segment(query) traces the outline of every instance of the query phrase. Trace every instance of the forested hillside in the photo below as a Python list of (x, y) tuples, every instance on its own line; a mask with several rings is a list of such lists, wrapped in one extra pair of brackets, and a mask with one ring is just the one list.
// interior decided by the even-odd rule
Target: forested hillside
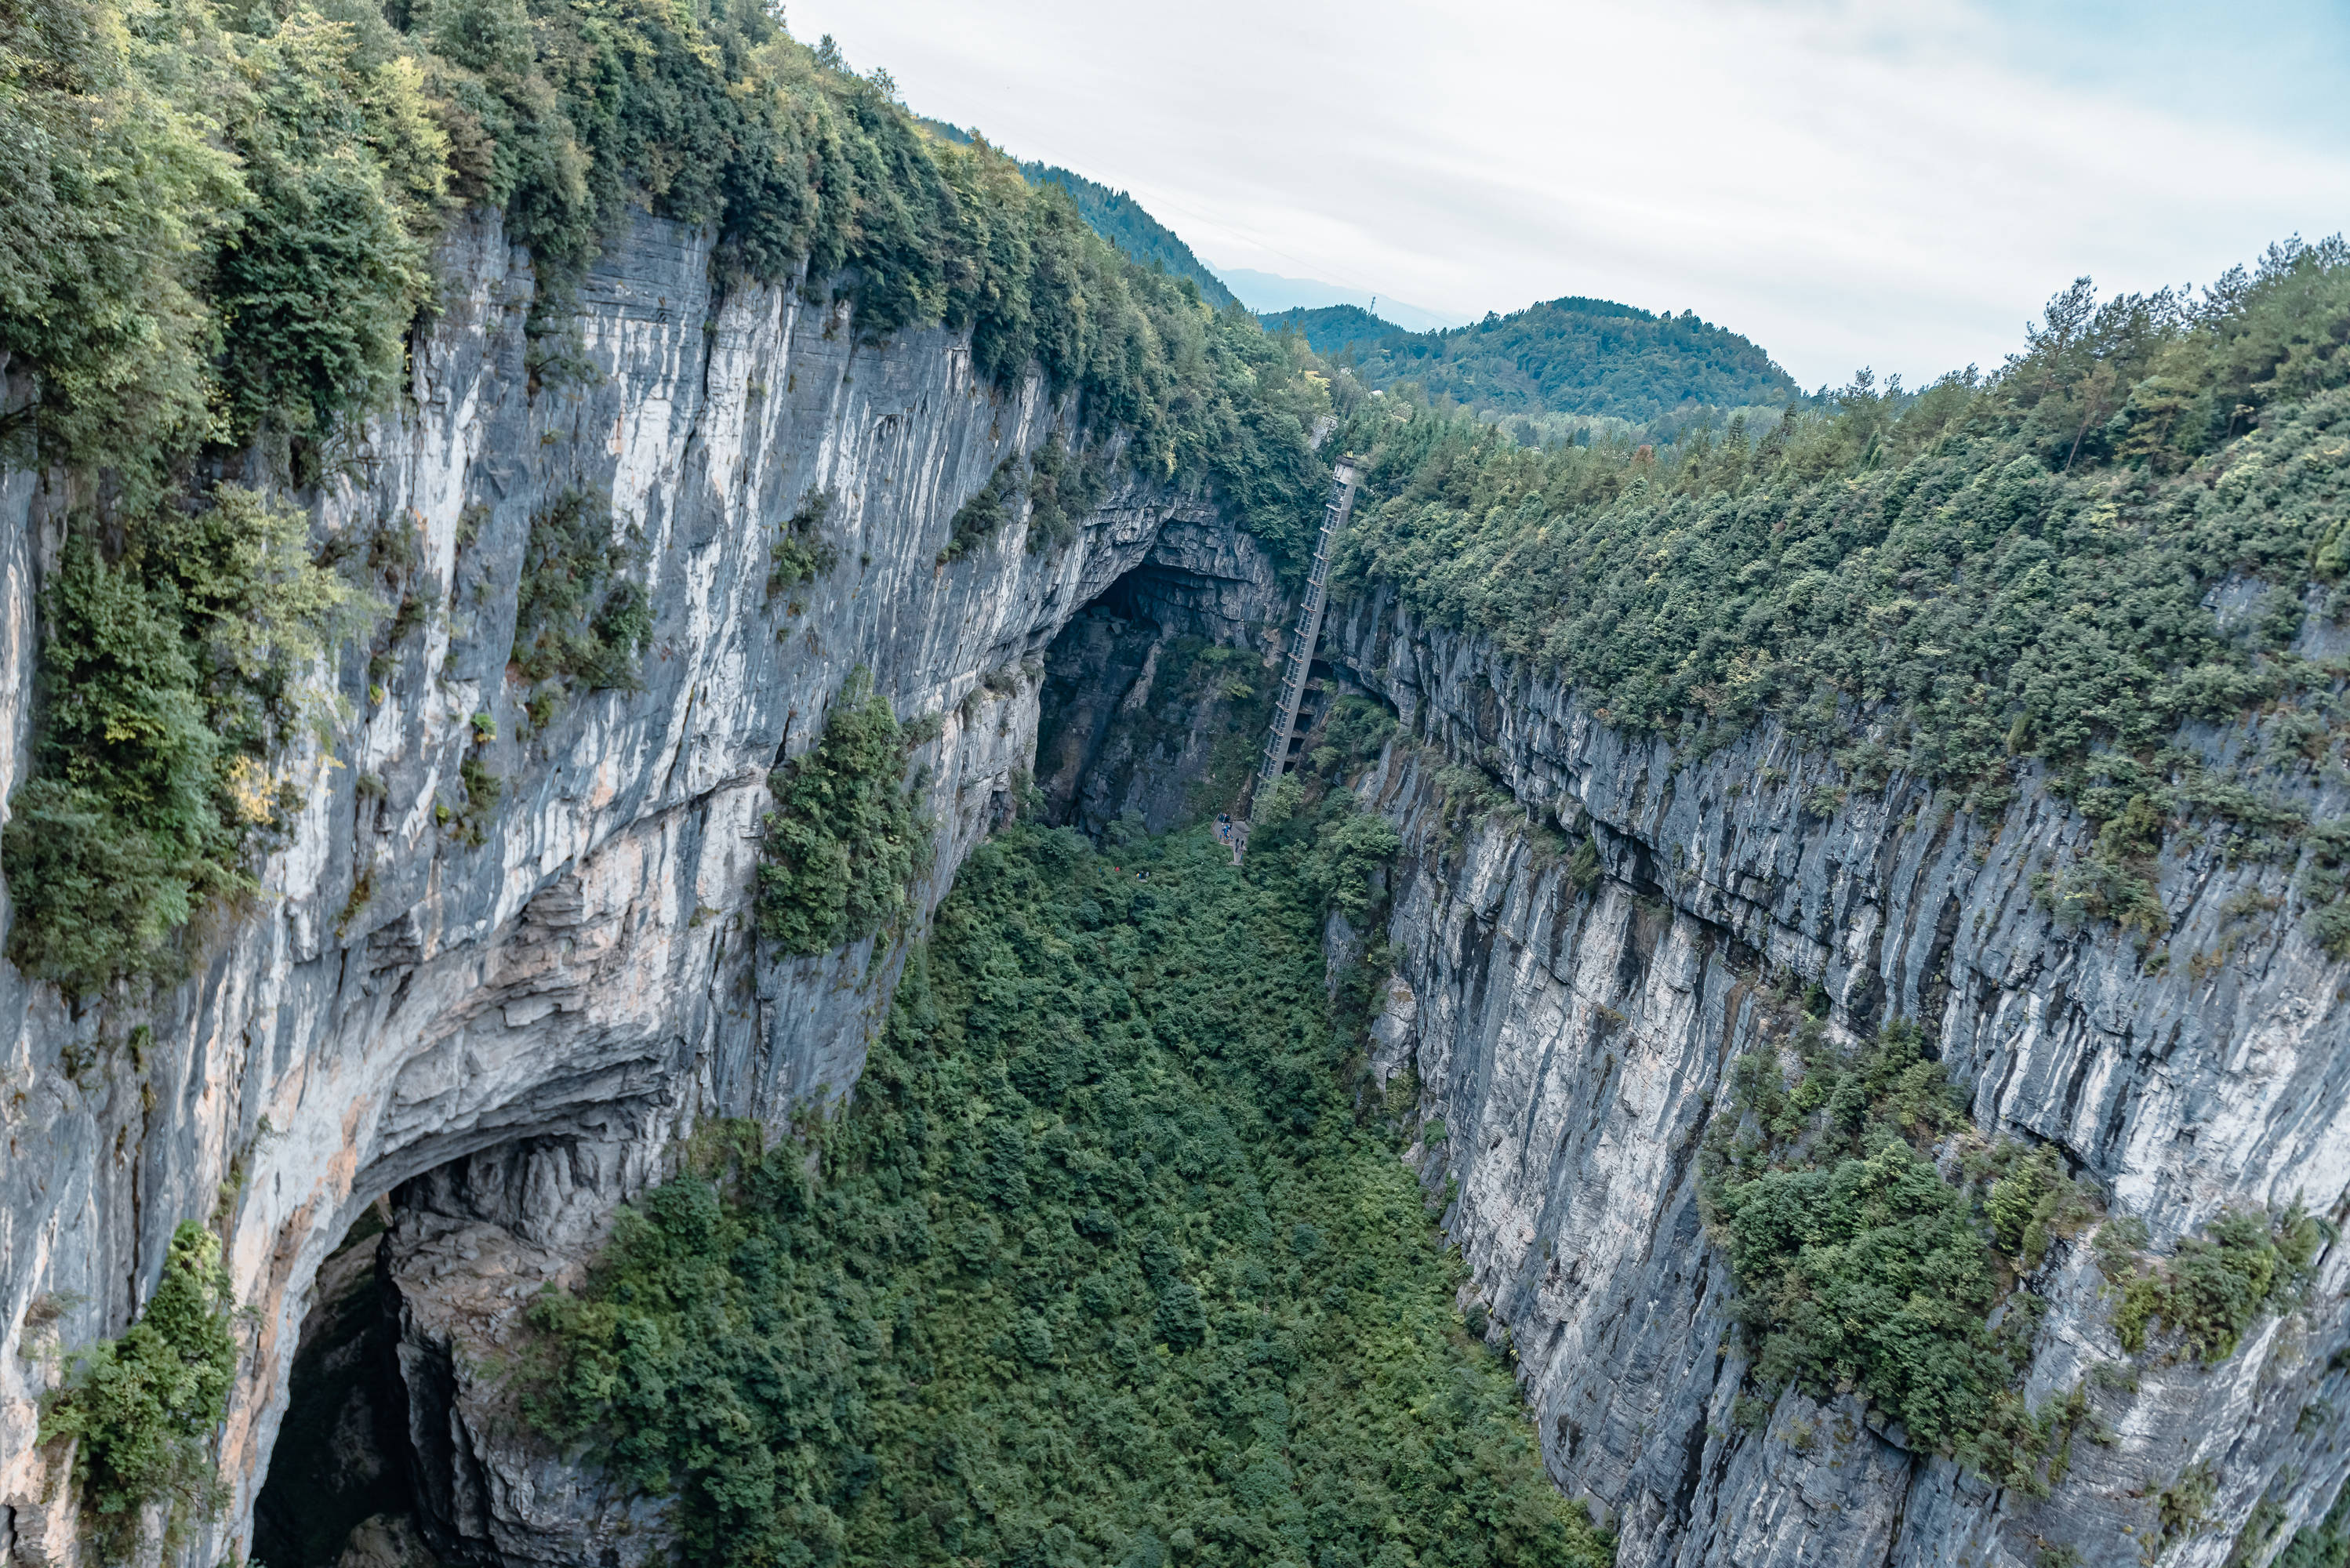
[(1171, 276), (1189, 278), (1197, 285), (1203, 299), (1221, 309), (1237, 304), (1230, 290), (1191, 251), (1179, 236), (1156, 220), (1125, 191), (1114, 190), (1066, 170), (1032, 161), (1021, 164), (1022, 174), (1032, 183), (1055, 185), (1066, 192), (1086, 223), (1130, 259), (1145, 267), (1156, 267)]
[(700, 1167), (628, 1215), (585, 1290), (542, 1302), (542, 1421), (678, 1501), (685, 1560), (698, 1564), (1028, 1563), (1605, 1565), (1608, 1543), (1544, 1479), (1527, 1417), (1504, 1362), (1464, 1332), (1422, 1196), (1384, 1126), (1365, 1126), (1347, 1090), (1354, 1039), (1329, 1018), (1320, 934), (1328, 907), (1365, 913), (1396, 836), (1337, 791), (1318, 808), (1264, 823), (1243, 870), (1204, 831), (1097, 850), (1071, 831), (1019, 827), (974, 852), (866, 1068), (855, 1109), (808, 1149), (705, 1143)]
[[(2170, 292), (2097, 301), (2086, 279), (2054, 298), (2023, 349), (1993, 376), (1950, 375), (1911, 399), (1860, 379), (1754, 441), (1742, 420), (1662, 449), (1617, 442), (1534, 452), (1469, 416), (1366, 400), (1345, 439), (1372, 454), (1368, 497), (1340, 554), (1346, 580), (1388, 582), (1422, 613), (1480, 631), (1581, 684), (1612, 722), (1707, 745), (1768, 713), (1840, 755), (1857, 791), (1900, 769), (1947, 784), (1952, 803), (1996, 814), (2025, 767), (2043, 764), (2101, 831), (2094, 855), (2051, 876), (2045, 897), (2073, 918), (2117, 920), (2155, 941), (2168, 927), (2149, 872), (2170, 836), (2191, 832), (2298, 865), (2311, 927), (2336, 955), (2350, 954), (2350, 820), (2313, 821), (2300, 799), (2340, 768), (2350, 727), (2343, 660), (2301, 642), (2310, 616), (2340, 617), (2350, 564), (2350, 247), (2285, 243), (2196, 297)], [(2292, 742), (2215, 765), (2173, 739), (2189, 722), (2225, 724), (2257, 708)]]
[[(282, 830), (299, 796), (281, 767), (296, 734), (328, 717), (303, 692), (303, 672), (384, 618), (399, 540), (314, 563), (277, 486), (307, 484), (348, 452), (359, 421), (400, 395), (409, 328), (436, 300), (432, 258), (442, 228), (463, 208), (494, 205), (536, 268), (533, 375), (573, 374), (563, 311), (585, 269), (636, 209), (712, 228), (728, 278), (840, 280), (870, 337), (931, 321), (970, 332), (980, 372), (1007, 385), (1034, 367), (1099, 431), (1124, 429), (1138, 470), (1213, 485), (1285, 561), (1296, 562), (1325, 470), (1304, 439), (1326, 395), (1242, 314), (1207, 309), (1177, 280), (1126, 261), (1088, 230), (1062, 185), (1031, 186), (1006, 157), (927, 136), (885, 89), (797, 43), (754, 0), (715, 0), (702, 15), (504, 0), (217, 7), (204, 0), (64, 0), (0, 11), (0, 127), (13, 176), (0, 189), (0, 340), (31, 395), (7, 413), (15, 451), (74, 476), (66, 562), (49, 589), (36, 778), (19, 788), (1, 849), (15, 909), (7, 951), (18, 967), (80, 992), (179, 971), (188, 922), (217, 898), (250, 889), (249, 855)], [(628, 659), (597, 659), (593, 682), (628, 684)], [(271, 475), (257, 490), (216, 482), (228, 472)]]
[(1355, 362), (1359, 365), (1363, 351), (1388, 339), (1405, 339), (1417, 336), (1358, 306), (1342, 305), (1312, 308), (1299, 307), (1259, 316), (1262, 327), (1270, 334), (1294, 330), (1302, 335), (1314, 352), (1336, 360), (1351, 348), (1356, 349)]
[[(1202, 299), (1221, 309), (1237, 303), (1222, 279), (1200, 261), (1180, 236), (1159, 222), (1125, 191), (1113, 189), (1071, 171), (1036, 160), (1020, 163), (1021, 173), (1033, 185), (1053, 184), (1066, 192), (1087, 224), (1130, 260), (1176, 277), (1189, 277), (1198, 286)], [(926, 119), (920, 122), (939, 134), (965, 146), (976, 143), (972, 133), (950, 123)]]
[(1549, 414), (1611, 416), (1638, 422), (1689, 410), (1784, 403), (1799, 391), (1794, 380), (1751, 340), (1690, 314), (1659, 315), (1612, 302), (1572, 296), (1541, 303), (1506, 317), (1492, 315), (1468, 327), (1421, 334), (1391, 334), (1366, 341), (1358, 323), (1334, 311), (1314, 312), (1299, 324), (1310, 336), (1340, 345), (1330, 351), (1375, 389), (1409, 379), (1421, 384), (1430, 400), (1448, 398), (1484, 417)]

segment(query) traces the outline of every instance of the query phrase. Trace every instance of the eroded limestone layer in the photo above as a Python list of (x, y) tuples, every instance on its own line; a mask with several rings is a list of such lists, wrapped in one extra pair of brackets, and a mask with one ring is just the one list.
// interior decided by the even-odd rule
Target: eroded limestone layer
[[(261, 867), (266, 895), (221, 915), (206, 937), (200, 975), (148, 1011), (82, 1010), (0, 967), (0, 1065), (8, 1158), (0, 1170), (0, 1542), (28, 1564), (75, 1560), (72, 1497), (33, 1438), (56, 1349), (120, 1333), (154, 1280), (175, 1223), (221, 1215), (249, 1345), (220, 1446), (235, 1502), (187, 1552), (207, 1564), (243, 1548), (317, 1268), (365, 1205), (412, 1178), (512, 1145), (555, 1152), (515, 1170), (536, 1184), (513, 1199), (575, 1258), (619, 1201), (660, 1176), (674, 1138), (707, 1116), (785, 1119), (797, 1103), (850, 1088), (899, 969), (907, 931), (815, 959), (771, 961), (754, 952), (750, 926), (754, 846), (771, 767), (812, 744), (831, 695), (862, 665), (904, 716), (937, 715), (938, 737), (920, 749), (939, 853), (918, 899), (926, 917), (972, 843), (1012, 807), (1014, 773), (1033, 759), (1041, 653), (1069, 616), (1169, 540), (1202, 616), (1243, 603), (1274, 579), (1264, 556), (1196, 498), (1125, 483), (1062, 548), (1031, 549), (1020, 521), (946, 564), (951, 514), (1009, 453), (1032, 450), (1076, 414), (1034, 382), (1006, 393), (974, 379), (966, 342), (938, 329), (864, 342), (848, 308), (794, 286), (717, 292), (702, 237), (648, 220), (585, 281), (574, 326), (586, 375), (526, 363), (532, 273), (490, 216), (463, 224), (441, 260), (447, 292), (417, 345), (404, 406), (372, 427), (315, 503), (323, 531), (412, 533), (417, 621), (371, 674), (360, 649), (333, 674), (354, 721), (332, 755), (296, 759), (307, 803), (290, 837)], [(617, 528), (641, 530), (655, 630), (639, 691), (577, 691), (543, 730), (529, 723), (509, 669), (523, 554), (534, 519), (571, 490), (609, 496)], [(0, 797), (26, 775), (30, 735), (38, 567), (57, 547), (57, 500), (35, 475), (0, 473)], [(785, 523), (818, 493), (837, 564), (813, 582), (770, 595), (769, 551)], [(468, 758), (502, 781), (494, 813), (465, 812), (458, 771)]]
[[(1869, 1423), (1853, 1395), (1820, 1406), (1790, 1391), (1752, 1433), (1733, 1415), (1745, 1367), (1730, 1331), (1728, 1269), (1705, 1244), (1696, 1197), (1699, 1141), (1729, 1064), (1773, 1007), (1763, 978), (1824, 983), (1841, 1025), (1866, 1030), (1890, 1015), (1924, 1020), (1985, 1131), (2051, 1143), (2165, 1247), (2229, 1208), (2305, 1202), (2339, 1220), (2350, 1184), (2350, 1040), (2343, 965), (2327, 961), (2300, 925), (2286, 870), (2174, 842), (2160, 866), (2171, 962), (2108, 927), (2064, 928), (2031, 893), (2030, 877), (2083, 843), (2086, 825), (2033, 782), (2002, 824), (1952, 815), (1927, 786), (1898, 778), (1818, 815), (1819, 790), (1848, 784), (1828, 758), (1765, 726), (1700, 762), (1612, 728), (1565, 691), (1374, 597), (1334, 617), (1332, 656), (1397, 706), (1408, 736), (1362, 787), (1407, 837), (1388, 936), (1401, 966), (1373, 1033), (1378, 1072), (1417, 1071), (1423, 1109), (1449, 1136), (1414, 1151), (1432, 1188), (1459, 1183), (1447, 1221), (1521, 1366), (1554, 1478), (1596, 1503), (1622, 1533), (1622, 1565), (1933, 1564), (2033, 1568), (2048, 1547), (2120, 1568), (2148, 1550), (2162, 1490), (2202, 1464), (2219, 1479), (2210, 1519), (2162, 1560), (2218, 1568), (2255, 1511), (2269, 1550), (2329, 1501), (2350, 1463), (2334, 1419), (2350, 1394), (2350, 1251), (2329, 1246), (2307, 1310), (2263, 1323), (2221, 1366), (2155, 1366), (2134, 1392), (2091, 1387), (2114, 1443), (2075, 1442), (2071, 1473), (2045, 1501), (1993, 1489)], [(2032, 1282), (2052, 1303), (2036, 1338), (2031, 1397), (2058, 1396), (2121, 1352), (2086, 1245), (2058, 1246)], [(1607, 876), (1580, 894), (1534, 824), (1595, 835)], [(1523, 803), (1492, 815), (1444, 810), (1448, 758)], [(2312, 815), (2342, 815), (2341, 786), (2323, 784)], [(2231, 732), (2186, 737), (2210, 751), (2248, 742)]]

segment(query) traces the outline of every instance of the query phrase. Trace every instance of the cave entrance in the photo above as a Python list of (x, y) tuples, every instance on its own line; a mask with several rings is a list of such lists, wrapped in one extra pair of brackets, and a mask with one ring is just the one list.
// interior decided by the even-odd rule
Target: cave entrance
[(1276, 676), (1265, 652), (1284, 607), (1252, 583), (1211, 576), (1148, 560), (1121, 576), (1070, 619), (1045, 651), (1035, 774), (1049, 822), (1077, 826), (1097, 839), (1127, 826), (1157, 836), (1235, 807), (1246, 787), (1275, 692)]
[(388, 1198), (369, 1203), (321, 1268), (297, 1343), (286, 1411), (255, 1509), (252, 1559), (271, 1568), (334, 1568), (352, 1548), (369, 1564), (421, 1564), (432, 1561), (416, 1543), (411, 1521), (414, 1494), (409, 1459), (407, 1395), (397, 1361), (397, 1323), (380, 1255), (391, 1218)]

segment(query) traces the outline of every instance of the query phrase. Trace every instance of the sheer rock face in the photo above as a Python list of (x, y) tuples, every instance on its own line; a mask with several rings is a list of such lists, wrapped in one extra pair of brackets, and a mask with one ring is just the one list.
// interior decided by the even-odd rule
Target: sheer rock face
[[(750, 938), (755, 838), (771, 767), (812, 744), (832, 694), (862, 664), (901, 713), (941, 720), (920, 757), (940, 834), (924, 914), (1035, 761), (1040, 656), (1081, 606), (1251, 649), (1281, 616), (1270, 563), (1201, 502), (1136, 484), (1112, 493), (1067, 549), (1030, 554), (1021, 524), (941, 566), (953, 512), (1013, 451), (1031, 451), (1070, 416), (1034, 383), (1008, 396), (973, 381), (965, 344), (938, 330), (862, 343), (850, 313), (785, 289), (713, 294), (701, 241), (648, 221), (582, 286), (576, 326), (585, 378), (526, 364), (529, 268), (484, 218), (452, 239), (442, 310), (417, 343), (411, 401), (369, 431), (317, 504), (326, 531), (412, 530), (419, 619), (371, 674), (358, 653), (338, 673), (357, 727), (301, 771), (307, 805), (251, 900), (206, 932), (195, 977), (148, 1011), (68, 1005), (0, 965), (0, 1547), (26, 1564), (84, 1561), (62, 1455), (33, 1442), (56, 1349), (120, 1332), (152, 1285), (175, 1223), (219, 1217), (246, 1324), (244, 1368), (221, 1442), (235, 1504), (183, 1557), (211, 1564), (243, 1548), (317, 1273), (363, 1204), (399, 1189), (382, 1266), (397, 1302), (421, 1525), (374, 1519), (352, 1537), (352, 1560), (614, 1563), (660, 1558), (665, 1516), (523, 1433), (484, 1366), (541, 1282), (571, 1278), (622, 1200), (662, 1176), (680, 1134), (712, 1115), (766, 1120), (852, 1085), (900, 964), (904, 931), (813, 960), (763, 957)], [(2209, 1518), (2163, 1561), (2216, 1567), (2258, 1507), (2282, 1537), (2350, 1469), (2334, 1410), (2350, 1409), (2344, 1248), (2328, 1250), (2307, 1309), (2260, 1325), (2220, 1368), (2152, 1365), (2135, 1393), (2092, 1391), (2116, 1441), (2074, 1443), (2072, 1473), (2045, 1501), (2001, 1491), (1921, 1454), (1851, 1396), (1742, 1410), (1725, 1268), (1706, 1244), (1694, 1197), (1698, 1141), (1726, 1068), (1772, 1008), (1757, 972), (1823, 985), (1843, 1026), (1924, 1019), (1985, 1131), (2054, 1142), (2164, 1249), (2228, 1207), (2292, 1200), (2339, 1218), (2350, 1176), (2350, 1074), (2341, 967), (2311, 947), (2282, 870), (2174, 847), (2162, 863), (2171, 964), (2108, 930), (2054, 926), (2029, 881), (2085, 825), (2033, 786), (1994, 833), (1900, 778), (1814, 814), (1830, 763), (1767, 726), (1700, 761), (1626, 732), (1467, 638), (1419, 626), (1376, 595), (1334, 613), (1326, 654), (1455, 760), (1478, 763), (1534, 815), (1596, 836), (1607, 877), (1580, 895), (1520, 816), (1448, 822), (1433, 757), (1398, 747), (1364, 786), (1407, 836), (1388, 937), (1402, 963), (1372, 1033), (1376, 1073), (1411, 1073), (1450, 1135), (1416, 1152), (1431, 1187), (1460, 1183), (1449, 1222), (1524, 1374), (1553, 1476), (1621, 1531), (1625, 1564), (2034, 1564), (2044, 1543), (2116, 1568), (2146, 1553), (2165, 1488), (2204, 1464), (2217, 1480)], [(654, 635), (638, 691), (578, 691), (538, 731), (506, 670), (530, 521), (572, 488), (599, 489), (646, 540)], [(61, 525), (44, 476), (0, 472), (0, 798), (28, 771), (38, 582)], [(2118, 1353), (2096, 1272), (2078, 1244), (2051, 1253), (2032, 1392), (2052, 1397)], [(837, 563), (814, 581), (769, 595), (769, 546), (814, 493)], [(470, 843), (461, 763), (504, 781)]]
[[(407, 533), (419, 555), (404, 635), (347, 657), (334, 676), (353, 716), (333, 755), (298, 760), (303, 811), (259, 873), (265, 889), (205, 931), (194, 977), (148, 1009), (71, 1006), (0, 964), (0, 1546), (26, 1563), (74, 1563), (82, 1553), (60, 1453), (36, 1448), (39, 1398), (63, 1347), (120, 1333), (153, 1285), (175, 1223), (218, 1219), (249, 1328), (220, 1452), (235, 1501), (185, 1560), (213, 1563), (243, 1548), (316, 1272), (365, 1203), (452, 1165), (533, 1259), (577, 1258), (620, 1200), (666, 1173), (664, 1150), (702, 1116), (787, 1117), (795, 1106), (851, 1086), (899, 967), (907, 930), (811, 960), (754, 951), (751, 888), (768, 771), (813, 744), (833, 693), (862, 665), (903, 716), (937, 715), (940, 732), (916, 754), (938, 826), (936, 862), (917, 899), (925, 919), (972, 843), (1011, 810), (1014, 774), (1034, 757), (1039, 656), (1069, 616), (1151, 555), (1161, 537), (1203, 614), (1243, 607), (1274, 582), (1269, 562), (1200, 499), (1130, 483), (1112, 493), (1066, 548), (1030, 551), (1022, 522), (942, 565), (952, 514), (1008, 454), (1033, 450), (1074, 415), (1035, 380), (1008, 394), (974, 379), (966, 341), (934, 328), (865, 342), (849, 308), (790, 287), (714, 292), (703, 239), (648, 220), (584, 282), (574, 327), (588, 375), (527, 362), (528, 265), (487, 215), (462, 223), (442, 255), (445, 297), (415, 344), (409, 399), (369, 430), (314, 502), (328, 534)], [(641, 531), (653, 632), (638, 690), (577, 691), (537, 729), (508, 670), (524, 553), (535, 518), (572, 489), (608, 493), (618, 529)], [(39, 573), (59, 543), (62, 504), (44, 476), (0, 472), (0, 798), (29, 770)], [(436, 1500), (436, 1543), (523, 1548), (552, 1516), (507, 1480)], [(474, 1286), (437, 1304), (411, 1287), (449, 1243), (426, 1210), (403, 1220), (399, 1252), (411, 1350), (459, 1340)], [(770, 595), (770, 549), (789, 518), (819, 492), (837, 564), (812, 581)], [(502, 781), (496, 809), (478, 811), (459, 770), (468, 760)]]
[[(2162, 1562), (2219, 1568), (2250, 1523), (2242, 1562), (2257, 1563), (2324, 1507), (2350, 1467), (2338, 1412), (2350, 1407), (2350, 1246), (2329, 1245), (2304, 1310), (2260, 1323), (2217, 1368), (2144, 1358), (2136, 1392), (2088, 1385), (2113, 1442), (2074, 1441), (2071, 1471), (2044, 1501), (1997, 1489), (1924, 1452), (1853, 1396), (1737, 1406), (1747, 1368), (1728, 1316), (1732, 1280), (1704, 1236), (1696, 1197), (1699, 1142), (1728, 1065), (1778, 1009), (1762, 979), (1824, 985), (1837, 1026), (1860, 1032), (1899, 1015), (1925, 1023), (1983, 1132), (2052, 1143), (2163, 1251), (2228, 1208), (2304, 1202), (2339, 1222), (2350, 1184), (2350, 971), (2326, 960), (2303, 929), (2285, 868), (2173, 844), (2160, 861), (2170, 963), (2106, 925), (2065, 929), (2032, 896), (2031, 876), (2086, 839), (2086, 825), (2033, 779), (2002, 824), (1953, 815), (1925, 785), (1898, 777), (1816, 815), (1821, 787), (1850, 784), (1825, 755), (1765, 725), (1700, 761), (1610, 727), (1567, 691), (1374, 595), (1335, 614), (1326, 656), (1388, 699), (1430, 750), (1398, 744), (1360, 787), (1406, 836), (1388, 936), (1401, 965), (1373, 1032), (1374, 1073), (1418, 1072), (1422, 1111), (1448, 1135), (1413, 1151), (1431, 1189), (1459, 1183), (1446, 1222), (1520, 1365), (1553, 1476), (1620, 1531), (1623, 1565), (1929, 1564), (2034, 1568), (2043, 1549), (2071, 1547), (2087, 1565), (2139, 1563), (2158, 1549), (2162, 1491), (2205, 1465), (2218, 1486), (2206, 1520), (2165, 1548)], [(2086, 1238), (2056, 1247), (2030, 1284), (2049, 1301), (2028, 1386), (2034, 1403), (2065, 1394), (2121, 1351)], [(1440, 764), (1471, 758), (1518, 803), (1492, 815), (1445, 812)], [(1595, 836), (1607, 876), (1580, 894), (1559, 862), (1552, 824)], [(2343, 815), (2340, 785), (2311, 784), (2313, 815)], [(2189, 738), (2211, 751), (2256, 740), (2241, 732)]]

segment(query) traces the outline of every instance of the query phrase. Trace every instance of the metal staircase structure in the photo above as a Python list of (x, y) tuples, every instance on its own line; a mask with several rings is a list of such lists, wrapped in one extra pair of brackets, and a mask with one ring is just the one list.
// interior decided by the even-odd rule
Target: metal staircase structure
[(1280, 695), (1253, 794), (1253, 807), (1268, 800), (1273, 787), (1288, 768), (1294, 732), (1326, 607), (1327, 576), (1333, 546), (1352, 509), (1357, 479), (1356, 461), (1350, 456), (1338, 459), (1334, 467), (1332, 490), (1315, 548), (1296, 626), (1287, 651)]

